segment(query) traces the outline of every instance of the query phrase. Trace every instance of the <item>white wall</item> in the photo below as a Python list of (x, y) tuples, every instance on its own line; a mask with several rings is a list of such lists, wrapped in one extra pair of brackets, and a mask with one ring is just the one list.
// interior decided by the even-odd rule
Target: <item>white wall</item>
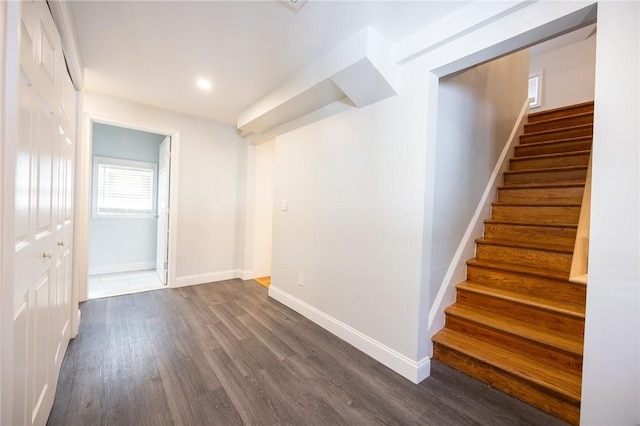
[(483, 194), (492, 172), (516, 122), (523, 103), (527, 97), (528, 63), (528, 51), (519, 52), (440, 80), (438, 99), (438, 111), (433, 228), (431, 244), (438, 249), (432, 251), (430, 269), (430, 302), (431, 306), (469, 223)]
[(172, 285), (184, 285), (208, 282), (239, 276), (238, 250), (242, 249), (243, 231), (243, 203), (245, 180), (246, 145), (231, 126), (183, 115), (93, 93), (85, 93), (85, 113), (93, 116), (148, 128), (180, 132), (180, 144), (178, 194), (171, 193), (178, 198), (177, 225), (176, 282)]
[(638, 120), (640, 116), (640, 30), (640, 4), (636, 2), (600, 2), (598, 6), (598, 27), (593, 158), (591, 227), (584, 355), (581, 425), (640, 425), (640, 150), (640, 132)]
[(587, 39), (561, 48), (537, 55), (532, 55), (530, 61), (530, 74), (543, 71), (543, 82), (541, 88), (541, 106), (531, 112), (536, 112), (594, 100), (595, 69), (596, 35)]
[[(96, 218), (92, 216), (90, 227), (89, 274), (121, 272), (144, 269), (155, 269), (156, 259), (157, 219), (152, 217), (143, 219), (110, 218), (106, 217)], [(97, 123), (93, 126), (92, 149), (93, 157), (97, 156), (140, 161), (148, 163), (158, 164), (159, 146), (166, 136)]]
[[(417, 338), (419, 323), (426, 128), (424, 117), (427, 104), (427, 73), (421, 68), (406, 66), (401, 69), (405, 85), (398, 96), (360, 109), (336, 115), (277, 137), (275, 151), (275, 179), (272, 276), (271, 295), (304, 313), (361, 349), (399, 371), (405, 366), (416, 369), (418, 362)], [(288, 211), (279, 211), (281, 199), (288, 201)], [(304, 273), (304, 287), (299, 285), (299, 273)]]

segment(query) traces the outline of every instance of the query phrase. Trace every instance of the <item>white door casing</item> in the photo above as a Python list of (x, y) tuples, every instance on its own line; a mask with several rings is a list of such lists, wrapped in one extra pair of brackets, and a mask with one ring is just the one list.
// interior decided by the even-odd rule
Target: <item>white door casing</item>
[(157, 242), (156, 271), (163, 285), (167, 284), (168, 251), (169, 229), (169, 181), (170, 159), (170, 149), (171, 139), (168, 135), (160, 145), (159, 150), (158, 178), (157, 219)]
[[(92, 177), (92, 142), (93, 125), (97, 123), (121, 127), (168, 136), (171, 140), (167, 147), (170, 151), (170, 160), (168, 164), (168, 211), (168, 229), (171, 235), (166, 243), (167, 251), (166, 257), (167, 261), (166, 283), (169, 288), (175, 286), (176, 274), (176, 258), (178, 234), (179, 172), (180, 145), (181, 135), (180, 130), (158, 126), (153, 122), (130, 122), (126, 114), (111, 116), (103, 115), (92, 111), (88, 108), (84, 110), (83, 137), (79, 139), (78, 154), (76, 165), (77, 176), (76, 183), (76, 203), (75, 207), (76, 219), (75, 245), (88, 248), (89, 234), (89, 219), (91, 204), (91, 189), (89, 183)], [(78, 301), (87, 301), (88, 249), (75, 251), (74, 268), (78, 274)]]
[(75, 139), (75, 92), (67, 74), (60, 38), (46, 3), (42, 1), (30, 1), (21, 3), (20, 66), (18, 97), (18, 136), (16, 146), (15, 171), (14, 241), (15, 245), (13, 293), (14, 297), (13, 337), (13, 423), (33, 425), (45, 424), (52, 405), (60, 366), (69, 340), (69, 326), (71, 311), (72, 200)]

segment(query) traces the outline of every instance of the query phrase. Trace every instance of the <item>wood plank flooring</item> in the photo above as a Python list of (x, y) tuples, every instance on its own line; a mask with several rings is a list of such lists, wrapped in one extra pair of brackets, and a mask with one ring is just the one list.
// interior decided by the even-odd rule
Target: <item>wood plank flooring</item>
[(271, 282), (271, 277), (269, 276), (265, 276), (267, 277), (255, 278), (254, 277), (254, 281), (255, 281), (267, 288), (269, 287)]
[(253, 281), (232, 280), (178, 289), (168, 289), (89, 301), (82, 304), (82, 321), (79, 336), (71, 342), (63, 364), (49, 425), (277, 425), (406, 424), (417, 425), (565, 425), (561, 421), (442, 364), (432, 360), (432, 375), (420, 384), (415, 385), (278, 302), (268, 298), (267, 289)]

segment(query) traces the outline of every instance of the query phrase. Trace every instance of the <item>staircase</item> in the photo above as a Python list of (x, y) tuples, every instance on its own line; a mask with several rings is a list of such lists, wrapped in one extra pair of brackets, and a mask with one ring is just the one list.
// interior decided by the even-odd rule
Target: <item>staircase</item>
[(467, 281), (457, 284), (457, 302), (446, 309), (446, 327), (434, 336), (434, 358), (530, 404), (573, 424), (579, 423), (586, 286), (568, 281), (590, 153), (593, 129), (593, 102), (547, 111), (531, 114), (510, 163), (510, 169), (504, 173), (504, 185), (498, 188), (498, 200), (492, 204), (492, 218), (485, 221), (484, 237), (476, 240), (476, 258), (467, 261)]

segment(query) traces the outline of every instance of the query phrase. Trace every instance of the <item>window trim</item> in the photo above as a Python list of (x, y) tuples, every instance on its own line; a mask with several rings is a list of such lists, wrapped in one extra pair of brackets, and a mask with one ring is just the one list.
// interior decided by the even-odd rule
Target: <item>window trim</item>
[(535, 102), (531, 102), (531, 97), (529, 98), (530, 102), (529, 104), (529, 108), (532, 109), (538, 108), (542, 106), (542, 94), (543, 74), (542, 70), (535, 73), (530, 74), (528, 80), (529, 86), (532, 79), (537, 79), (536, 94)]
[[(154, 163), (99, 156), (93, 156), (92, 183), (92, 196), (91, 215), (92, 219), (102, 220), (121, 219), (155, 219), (157, 216), (157, 202), (158, 180), (158, 165)], [(147, 213), (100, 213), (98, 210), (98, 176), (100, 164), (113, 165), (113, 166), (130, 167), (149, 169), (153, 170), (152, 207), (151, 212)]]

